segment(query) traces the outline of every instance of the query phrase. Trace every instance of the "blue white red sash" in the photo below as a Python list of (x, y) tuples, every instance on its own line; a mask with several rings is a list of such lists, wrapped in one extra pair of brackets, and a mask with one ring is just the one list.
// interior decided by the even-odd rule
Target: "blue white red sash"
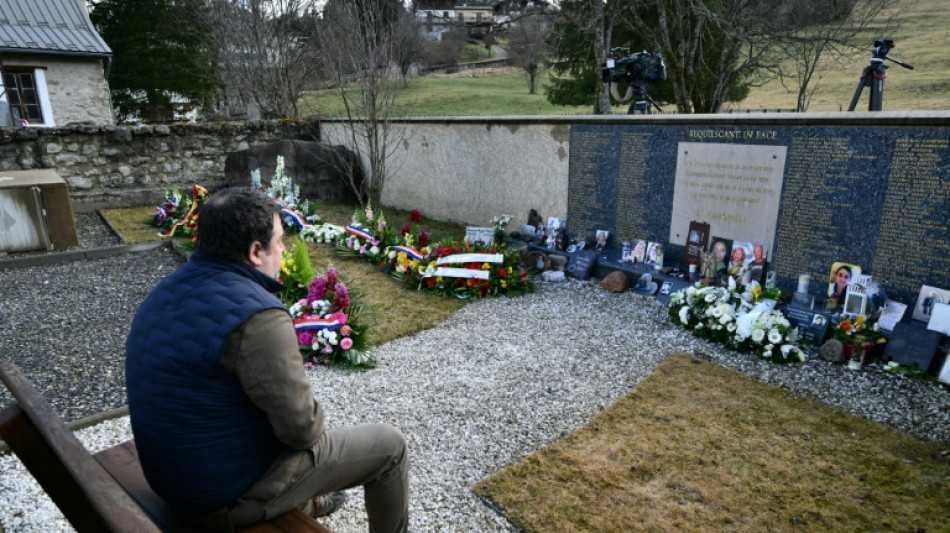
[(294, 210), (290, 208), (285, 207), (281, 209), (284, 216), (290, 218), (296, 226), (300, 229), (306, 226), (311, 225), (307, 221), (304, 216)]
[(372, 234), (366, 230), (360, 227), (352, 226), (346, 226), (345, 231), (350, 234), (369, 242), (374, 245), (378, 245), (378, 242)]
[(343, 324), (338, 318), (320, 318), (314, 317), (312, 318), (301, 318), (294, 321), (294, 327), (296, 331), (319, 330), (324, 330), (328, 329), (332, 330), (341, 328)]
[(418, 260), (422, 260), (424, 256), (421, 252), (411, 247), (402, 245), (398, 245), (391, 248), (398, 252), (403, 252), (413, 259)]

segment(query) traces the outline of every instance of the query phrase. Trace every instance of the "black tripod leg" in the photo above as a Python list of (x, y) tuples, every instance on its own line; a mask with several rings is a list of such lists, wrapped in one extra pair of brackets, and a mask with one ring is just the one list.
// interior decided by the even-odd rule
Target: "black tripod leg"
[(862, 75), (849, 106), (848, 111), (854, 111), (858, 102), (864, 87), (866, 84), (865, 77), (866, 76)]
[(869, 111), (882, 111), (884, 85), (884, 81), (883, 77), (879, 78), (876, 76), (871, 79), (871, 92), (869, 106)]

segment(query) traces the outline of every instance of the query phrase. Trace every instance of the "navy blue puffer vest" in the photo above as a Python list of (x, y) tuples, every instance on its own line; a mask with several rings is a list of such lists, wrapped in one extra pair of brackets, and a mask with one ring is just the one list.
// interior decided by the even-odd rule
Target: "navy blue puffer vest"
[(189, 262), (160, 282), (137, 311), (126, 345), (126, 382), (132, 427), (145, 476), (154, 490), (172, 506), (190, 512), (207, 512), (229, 505), (241, 494), (270, 466), (282, 449), (264, 413), (250, 402), (237, 379), (223, 368), (221, 361), (222, 351), (230, 334), (255, 313), (268, 309), (285, 307), (270, 291), (280, 290), (280, 284), (248, 265), (218, 259), (196, 251)]

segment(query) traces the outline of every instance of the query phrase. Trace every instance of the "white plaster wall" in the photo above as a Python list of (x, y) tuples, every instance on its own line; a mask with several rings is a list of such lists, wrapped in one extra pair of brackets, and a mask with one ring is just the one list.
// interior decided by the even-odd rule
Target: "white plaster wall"
[[(504, 119), (420, 121), (407, 121), (393, 124), (395, 141), (388, 159), (388, 174), (382, 200), (384, 205), (407, 209), (418, 209), (431, 218), (478, 226), (488, 226), (492, 217), (504, 213), (514, 216), (508, 230), (517, 230), (525, 223), (530, 209), (536, 209), (545, 220), (549, 217), (567, 218), (569, 124), (559, 121), (508, 118)], [(324, 122), (321, 126), (322, 141), (351, 146), (345, 139), (344, 126), (338, 122)], [(370, 168), (364, 157), (364, 168)]]

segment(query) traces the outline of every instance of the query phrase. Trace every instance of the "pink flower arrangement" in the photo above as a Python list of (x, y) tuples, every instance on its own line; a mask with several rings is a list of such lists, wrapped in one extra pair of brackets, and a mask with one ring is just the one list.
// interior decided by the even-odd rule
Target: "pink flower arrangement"
[(356, 366), (373, 366), (376, 362), (363, 353), (366, 343), (365, 334), (367, 327), (359, 323), (360, 306), (352, 301), (349, 291), (340, 278), (335, 267), (329, 266), (323, 276), (316, 275), (308, 287), (307, 296), (290, 307), (291, 314), (294, 319), (298, 343), (307, 363), (312, 364), (327, 364), (334, 361)]

